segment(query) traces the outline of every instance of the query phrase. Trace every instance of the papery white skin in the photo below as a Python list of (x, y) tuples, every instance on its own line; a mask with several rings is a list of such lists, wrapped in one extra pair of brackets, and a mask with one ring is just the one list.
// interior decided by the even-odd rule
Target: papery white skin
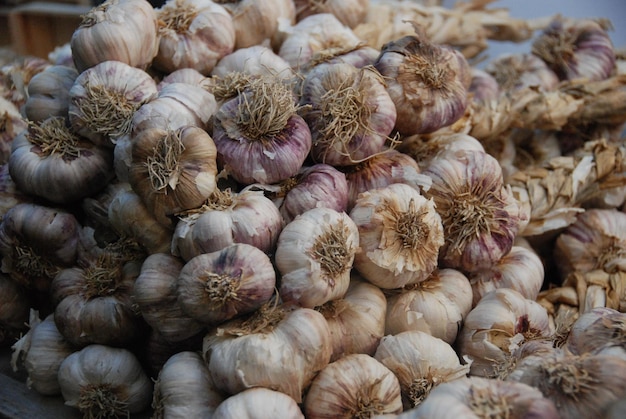
[[(152, 383), (135, 355), (129, 349), (93, 344), (69, 355), (60, 365), (58, 377), (62, 395), (66, 405), (77, 408), (84, 388), (90, 386), (111, 389), (118, 397), (120, 402), (124, 403), (124, 411), (131, 413), (138, 413), (149, 407), (152, 396)], [(98, 406), (92, 406), (95, 412), (99, 411)]]
[(315, 419), (331, 417), (358, 417), (362, 415), (369, 415), (389, 413), (398, 413), (402, 411), (401, 391), (398, 379), (393, 372), (372, 356), (364, 354), (349, 354), (327, 365), (315, 378), (308, 389), (304, 402), (304, 411), (307, 418)]
[(210, 77), (205, 76), (197, 70), (190, 68), (180, 68), (164, 76), (157, 85), (157, 89), (160, 91), (167, 85), (173, 83), (185, 83), (197, 86), (199, 85), (208, 88), (210, 85)]
[(431, 161), (448, 152), (454, 152), (462, 150), (473, 150), (485, 152), (483, 144), (477, 139), (469, 134), (461, 133), (445, 133), (439, 134), (435, 133), (425, 138), (419, 135), (414, 135), (403, 138), (401, 142), (398, 146), (399, 151), (407, 154), (412, 157), (423, 171), (428, 167)]
[[(276, 307), (285, 313), (278, 321), (264, 322), (265, 326), (257, 330), (247, 330), (241, 320), (234, 320), (225, 323), (205, 336), (202, 346), (203, 356), (209, 367), (214, 384), (230, 396), (248, 388), (260, 386), (275, 389), (289, 395), (298, 403), (302, 402), (303, 391), (310, 383), (317, 373), (327, 365), (333, 352), (329, 327), (323, 315), (312, 309), (290, 305)], [(264, 312), (259, 312), (256, 316), (265, 316)]]
[(376, 285), (385, 289), (398, 288), (425, 280), (436, 267), (440, 248), (444, 242), (441, 220), (432, 200), (425, 198), (417, 189), (405, 184), (397, 183), (361, 193), (349, 215), (358, 227), (360, 239), (360, 250), (355, 257), (354, 266), (364, 278)]
[(364, 21), (369, 6), (370, 0), (328, 0), (321, 3), (309, 0), (294, 0), (296, 11), (296, 19), (299, 21), (313, 14), (326, 13), (330, 13), (336, 17), (340, 22), (349, 27), (353, 28)]
[[(183, 68), (192, 68), (207, 76), (220, 59), (234, 50), (235, 42), (235, 30), (232, 17), (221, 4), (208, 0), (169, 0), (156, 10), (158, 17), (166, 23), (159, 28), (159, 51), (153, 61), (155, 67), (167, 73)], [(191, 21), (180, 24), (183, 17)]]
[(275, 257), (276, 266), (281, 275), (279, 292), (283, 301), (294, 301), (303, 306), (311, 308), (344, 296), (350, 283), (350, 272), (359, 244), (359, 234), (356, 224), (346, 213), (323, 207), (307, 210), (284, 227), (278, 239)]
[(493, 267), (474, 272), (468, 275), (473, 291), (473, 306), (475, 306), (482, 297), (489, 292), (498, 288), (510, 288), (519, 292), (526, 298), (532, 300), (536, 300), (544, 282), (544, 275), (545, 271), (543, 263), (538, 254), (533, 250), (520, 246), (514, 245), (509, 253), (502, 257)]
[(282, 392), (263, 387), (254, 387), (242, 391), (225, 399), (215, 410), (210, 418), (215, 419), (274, 419), (279, 417), (283, 419), (304, 419), (304, 416), (300, 408), (293, 398)]
[(105, 61), (80, 73), (69, 91), (70, 101), (68, 112), (70, 124), (76, 133), (87, 138), (96, 144), (105, 146), (113, 147), (116, 138), (130, 132), (134, 112), (142, 105), (157, 97), (157, 86), (155, 81), (147, 72), (118, 61)]
[(323, 314), (327, 321), (330, 329), (333, 348), (332, 362), (348, 354), (355, 353), (374, 354), (385, 331), (385, 318), (387, 302), (384, 294), (381, 289), (359, 277), (357, 273), (353, 272), (348, 289), (343, 297), (315, 308)]
[(207, 366), (199, 353), (194, 351), (182, 351), (170, 357), (161, 368), (154, 386), (153, 399), (152, 403), (157, 417), (172, 419), (187, 419), (191, 418), (206, 419), (213, 417), (215, 410), (224, 398), (213, 385)]
[(606, 307), (598, 307), (580, 315), (571, 327), (564, 346), (569, 351), (575, 354), (581, 355), (588, 352), (595, 353), (610, 353), (626, 359), (626, 314), (614, 309)]
[(180, 218), (176, 225), (172, 239), (172, 253), (180, 256), (187, 261), (193, 257), (205, 253), (216, 251), (235, 243), (246, 243), (252, 245), (269, 254), (274, 251), (278, 237), (284, 225), (284, 221), (278, 209), (273, 202), (259, 191), (245, 190), (237, 193), (229, 191), (220, 191), (225, 200), (218, 199), (217, 203), (201, 207), (197, 210), (187, 215), (181, 214)]
[(458, 338), (458, 348), (460, 356), (469, 357), (472, 361), (470, 374), (485, 377), (497, 376), (499, 367), (505, 364), (515, 350), (525, 341), (540, 338), (550, 338), (553, 333), (551, 329), (546, 309), (535, 301), (524, 298), (519, 292), (506, 288), (500, 288), (486, 294), (466, 316)]
[(267, 46), (261, 45), (255, 45), (238, 49), (225, 56), (216, 64), (211, 73), (212, 77), (225, 77), (232, 73), (237, 72), (252, 76), (269, 76), (287, 80), (291, 80), (295, 75), (294, 71), (286, 61)]
[(168, 342), (179, 342), (199, 333), (204, 329), (204, 325), (187, 315), (178, 302), (177, 287), (177, 281), (184, 264), (178, 257), (165, 253), (152, 253), (142, 262), (141, 271), (135, 281), (133, 289), (133, 300), (137, 305), (144, 320)]
[(419, 331), (407, 331), (392, 335), (387, 335), (383, 337), (376, 351), (374, 357), (393, 372), (398, 377), (401, 388), (404, 408), (409, 409), (417, 406), (427, 398), (431, 390), (440, 384), (466, 376), (469, 372), (469, 364), (461, 365), (459, 358), (452, 346), (444, 341), (427, 333)]
[(452, 269), (437, 269), (429, 278), (422, 282), (390, 294), (387, 298), (387, 308), (385, 333), (394, 335), (406, 331), (420, 331), (425, 332), (450, 344), (454, 342), (465, 318), (472, 308), (472, 293), (471, 286), (466, 276), (459, 271)]

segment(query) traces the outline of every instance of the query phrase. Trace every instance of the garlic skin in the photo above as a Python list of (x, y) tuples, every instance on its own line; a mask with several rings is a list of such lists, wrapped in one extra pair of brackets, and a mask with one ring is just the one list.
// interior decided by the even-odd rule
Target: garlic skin
[(529, 418), (556, 419), (561, 417), (554, 403), (537, 389), (525, 384), (498, 380), (488, 379), (481, 377), (471, 376), (444, 383), (438, 386), (431, 392), (426, 400), (415, 409), (406, 412), (406, 418), (421, 419), (441, 419), (453, 417), (460, 417), (470, 419), (478, 419), (490, 417), (518, 419)]
[(390, 413), (401, 413), (402, 407), (400, 384), (393, 372), (373, 357), (365, 354), (351, 354), (343, 357), (327, 365), (313, 380), (307, 392), (304, 402), (305, 417), (313, 419), (333, 417), (340, 418), (371, 417), (375, 415)]
[(205, 325), (217, 325), (238, 316), (252, 312), (258, 309), (272, 298), (276, 283), (276, 274), (270, 258), (261, 250), (248, 244), (238, 243), (214, 252), (198, 255), (189, 260), (181, 269), (176, 284), (176, 293), (178, 297), (178, 304), (187, 315)]
[(527, 216), (522, 211), (519, 203), (503, 180), (502, 170), (498, 161), (488, 153), (477, 151), (458, 151), (444, 154), (435, 159), (422, 172), (432, 178), (432, 187), (423, 194), (433, 200), (443, 224), (445, 241), (440, 250), (440, 263), (445, 267), (460, 269), (466, 272), (472, 272), (492, 266), (510, 251), (521, 222)]
[(471, 81), (470, 65), (460, 52), (444, 45), (432, 44), (421, 36), (407, 36), (385, 44), (382, 48), (378, 59), (374, 65), (387, 82), (387, 89), (397, 111), (396, 130), (405, 135), (428, 133), (450, 125), (463, 116), (468, 102), (467, 90)]
[(577, 355), (581, 355), (587, 353), (607, 353), (614, 354), (626, 359), (626, 314), (611, 308), (605, 307), (596, 307), (585, 313), (581, 314), (571, 327), (564, 346), (567, 350)]
[(444, 243), (443, 229), (441, 220), (432, 200), (426, 198), (417, 190), (409, 185), (396, 183), (385, 187), (364, 192), (360, 195), (349, 215), (358, 227), (360, 248), (355, 257), (354, 266), (365, 279), (384, 289), (398, 288), (423, 281), (433, 272), (437, 265), (439, 249)]
[(330, 0), (322, 2), (318, 2), (314, 0), (294, 0), (296, 12), (296, 20), (300, 21), (310, 15), (322, 13), (329, 13), (333, 15), (343, 24), (350, 28), (354, 28), (359, 24), (363, 22), (367, 13), (370, 1), (368, 0)]
[(15, 341), (26, 328), (29, 318), (29, 312), (31, 305), (31, 298), (28, 293), (8, 276), (4, 274), (0, 274), (0, 348), (7, 346)]
[(441, 384), (466, 376), (469, 372), (469, 365), (461, 365), (457, 354), (450, 345), (442, 340), (420, 331), (408, 331), (393, 335), (387, 335), (383, 337), (376, 351), (374, 357), (393, 372), (397, 376), (400, 383), (404, 410), (410, 409), (420, 405), (428, 396), (432, 389)]
[(82, 17), (82, 21), (72, 35), (70, 42), (74, 64), (80, 73), (91, 67), (105, 61), (113, 60), (125, 63), (133, 67), (144, 69), (148, 67), (158, 52), (158, 20), (153, 6), (147, 0), (108, 0), (94, 7)]
[(33, 123), (13, 140), (11, 154), (9, 158), (9, 172), (17, 187), (24, 193), (42, 198), (54, 204), (67, 204), (97, 193), (113, 179), (113, 160), (109, 150), (73, 133), (66, 125), (65, 117), (51, 117), (37, 123)]
[(63, 268), (72, 266), (76, 261), (80, 224), (73, 214), (59, 208), (45, 206), (33, 203), (19, 203), (4, 214), (0, 223), (0, 253), (2, 257), (1, 268), (3, 273), (8, 274), (12, 280), (28, 289), (44, 292), (48, 291), (51, 283), (58, 272)]
[(503, 54), (490, 61), (485, 67), (485, 71), (494, 77), (498, 83), (502, 92), (513, 92), (527, 88), (535, 88), (541, 91), (550, 91), (555, 90), (560, 80), (557, 76), (542, 59), (537, 56), (530, 53), (510, 53), (508, 54)]
[(200, 85), (207, 88), (210, 84), (210, 78), (193, 68), (179, 68), (165, 75), (157, 85), (159, 92), (167, 85), (173, 83), (184, 83), (196, 86)]
[(500, 94), (500, 87), (495, 77), (483, 69), (472, 67), (470, 71), (472, 76), (470, 84), (468, 88), (468, 93), (470, 93), (473, 101), (485, 101), (496, 100)]
[(168, 73), (183, 68), (193, 68), (207, 77), (215, 65), (222, 57), (232, 52), (235, 46), (235, 30), (232, 17), (221, 4), (208, 0), (168, 0), (160, 8), (156, 9), (157, 18), (164, 23), (159, 28), (159, 50), (152, 63), (154, 67)]
[(472, 290), (467, 277), (459, 271), (452, 269), (437, 269), (429, 278), (421, 282), (390, 293), (387, 297), (387, 308), (385, 326), (385, 333), (395, 335), (407, 331), (420, 331), (425, 332), (450, 344), (454, 343), (464, 319), (472, 309)]
[(288, 62), (291, 68), (304, 74), (317, 65), (334, 57), (338, 57), (360, 47), (362, 42), (349, 27), (345, 25), (334, 15), (330, 13), (317, 13), (299, 20), (295, 25), (283, 28), (285, 38), (278, 51), (278, 55)]
[(261, 192), (248, 189), (238, 192), (234, 192), (229, 189), (222, 190), (216, 189), (199, 208), (179, 214), (175, 229), (172, 237), (171, 252), (176, 255), (180, 255), (185, 261), (202, 254), (218, 251), (235, 243), (245, 243), (256, 247), (269, 255), (274, 252), (278, 238), (284, 224), (283, 218), (274, 203)]
[(529, 249), (524, 247), (514, 245), (509, 253), (504, 256), (492, 267), (477, 271), (468, 275), (473, 291), (473, 307), (477, 304), (484, 295), (493, 290), (499, 288), (508, 288), (516, 290), (526, 298), (530, 300), (536, 300), (544, 281), (544, 277), (545, 269), (542, 261), (535, 251)]
[(385, 317), (387, 301), (381, 289), (364, 280), (357, 274), (352, 272), (350, 283), (345, 295), (341, 298), (332, 300), (314, 309), (323, 314), (328, 323), (333, 345), (333, 351), (330, 362), (335, 361), (346, 355), (354, 353), (361, 353), (373, 356), (385, 331)]
[(213, 79), (227, 79), (230, 77), (236, 78), (237, 74), (255, 77), (259, 76), (263, 77), (268, 76), (284, 80), (289, 81), (295, 77), (295, 73), (287, 61), (273, 51), (270, 47), (263, 45), (255, 45), (238, 49), (220, 59), (213, 69), (211, 73)]
[(364, 192), (374, 189), (382, 188), (394, 183), (401, 183), (409, 185), (417, 189), (427, 190), (430, 186), (431, 182), (430, 178), (421, 174), (421, 170), (416, 161), (409, 155), (398, 151), (394, 149), (387, 149), (382, 152), (374, 155), (356, 164), (339, 167), (340, 170), (345, 173), (349, 191), (349, 196), (348, 209), (352, 210), (359, 195)]
[(304, 307), (312, 308), (344, 296), (350, 283), (350, 273), (359, 244), (359, 232), (354, 222), (346, 213), (323, 207), (318, 207), (306, 211), (284, 227), (279, 236), (274, 259), (280, 278), (279, 294), (284, 301), (295, 302)]
[(183, 261), (172, 255), (165, 253), (152, 253), (143, 261), (140, 272), (135, 281), (133, 288), (132, 297), (146, 323), (162, 337), (169, 342), (179, 342), (201, 333), (205, 326), (185, 313), (178, 301), (177, 287), (179, 276), (184, 265)]
[(521, 294), (514, 290), (506, 288), (500, 288), (486, 294), (466, 316), (458, 338), (458, 345), (460, 356), (471, 358), (471, 374), (484, 377), (497, 377), (501, 370), (515, 350), (524, 342), (536, 339), (549, 339), (553, 333), (550, 327), (546, 309), (535, 301), (524, 298)]
[(214, 116), (213, 136), (221, 161), (235, 180), (246, 185), (257, 183), (273, 184), (289, 178), (298, 172), (308, 155), (311, 147), (311, 131), (303, 118), (295, 112), (298, 108), (294, 94), (290, 87), (279, 80), (268, 78), (258, 78), (250, 82), (245, 89), (235, 97), (223, 103)]
[(603, 411), (612, 403), (626, 398), (626, 359), (610, 355), (598, 354), (573, 355), (561, 350), (554, 349), (551, 353), (527, 356), (518, 362), (515, 370), (508, 376), (507, 380), (523, 383), (537, 388), (548, 398), (554, 402), (562, 417), (568, 418), (585, 417), (601, 417)]
[(152, 384), (135, 355), (127, 349), (94, 344), (86, 347), (70, 355), (61, 363), (58, 374), (62, 395), (66, 405), (76, 408), (86, 416), (95, 417), (107, 417), (122, 416), (140, 412), (149, 407), (152, 395)]
[(153, 419), (165, 419), (208, 418), (213, 417), (215, 410), (223, 400), (223, 398), (211, 381), (208, 368), (204, 361), (199, 353), (190, 351), (182, 351), (168, 358), (160, 371), (154, 385), (152, 406), (154, 410)]
[(339, 212), (347, 212), (348, 204), (348, 186), (346, 175), (331, 165), (320, 163), (309, 166), (303, 166), (299, 173), (279, 184), (280, 190), (272, 194), (273, 201), (278, 207), (283, 219), (286, 224), (292, 221), (299, 215), (314, 207), (326, 207)]
[[(130, 132), (134, 112), (144, 103), (149, 101), (157, 96), (157, 86), (155, 81), (144, 71), (119, 61), (104, 61), (80, 73), (70, 90), (70, 101), (68, 111), (70, 123), (73, 131), (98, 145), (113, 147), (116, 139)], [(142, 2), (147, 0), (124, 0), (127, 1)]]
[(0, 96), (0, 164), (5, 165), (8, 161), (11, 153), (12, 143), (15, 137), (28, 127), (28, 122), (24, 119), (15, 105)]
[(158, 221), (168, 227), (172, 222), (170, 217), (179, 212), (199, 207), (217, 189), (217, 148), (211, 136), (204, 130), (196, 126), (186, 126), (179, 129), (146, 128), (135, 135), (132, 141), (132, 161), (129, 173), (129, 183)]
[(42, 121), (53, 116), (68, 118), (68, 111), (70, 99), (69, 92), (75, 81), (78, 76), (78, 72), (75, 68), (61, 65), (52, 65), (34, 76), (27, 85), (28, 95), (22, 111), (25, 117), (30, 121), (35, 122)]
[(569, 19), (558, 16), (551, 21), (547, 28), (534, 39), (531, 48), (532, 53), (544, 60), (551, 69), (556, 73), (560, 80), (570, 80), (578, 78), (586, 78), (592, 81), (604, 80), (615, 72), (616, 61), (614, 48), (610, 37), (607, 32), (607, 22), (598, 21), (591, 19)]
[(188, 351), (198, 352), (202, 344), (202, 340), (206, 332), (201, 332), (189, 338), (176, 342), (171, 342), (163, 338), (155, 329), (151, 329), (148, 334), (142, 348), (143, 363), (146, 368), (150, 376), (156, 378), (169, 358), (181, 352)]
[(303, 390), (307, 388), (317, 373), (328, 364), (332, 353), (332, 344), (328, 325), (323, 315), (312, 309), (291, 305), (278, 305), (272, 301), (247, 317), (235, 319), (223, 324), (205, 336), (202, 346), (203, 356), (208, 365), (214, 384), (230, 396), (252, 387), (265, 387), (280, 391), (290, 396), (298, 403), (302, 402)]
[(479, 140), (469, 134), (461, 133), (444, 133), (446, 132), (427, 135), (414, 135), (402, 138), (400, 143), (397, 147), (398, 151), (406, 154), (415, 160), (421, 169), (422, 172), (429, 166), (432, 161), (448, 152), (462, 151), (462, 150), (486, 152), (485, 148)]
[(262, 387), (253, 387), (231, 396), (227, 398), (216, 408), (211, 417), (214, 419), (273, 419), (279, 417), (285, 419), (304, 419), (304, 416), (300, 408), (293, 398), (282, 392)]
[(396, 110), (379, 74), (370, 68), (360, 69), (348, 63), (323, 63), (310, 70), (303, 81), (301, 89), (300, 104), (303, 108), (303, 115), (311, 131), (312, 140), (311, 155), (314, 161), (337, 166), (354, 164), (375, 154), (381, 152), (396, 122)]

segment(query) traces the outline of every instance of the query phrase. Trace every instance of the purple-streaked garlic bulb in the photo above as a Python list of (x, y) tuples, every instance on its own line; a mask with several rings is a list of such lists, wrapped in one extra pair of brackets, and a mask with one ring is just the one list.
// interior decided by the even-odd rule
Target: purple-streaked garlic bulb
[(382, 152), (396, 122), (396, 110), (383, 81), (378, 72), (370, 68), (359, 69), (348, 63), (321, 64), (313, 68), (307, 75), (303, 82), (300, 103), (304, 117), (310, 127), (312, 139), (311, 156), (315, 161), (337, 166), (355, 164), (376, 154)]
[(556, 17), (540, 35), (535, 38), (532, 44), (532, 53), (545, 61), (561, 80), (570, 80), (578, 78), (587, 78), (591, 80), (604, 80), (614, 73), (616, 64), (616, 57), (612, 42), (607, 32), (607, 27), (611, 26), (607, 22), (590, 19), (568, 19), (561, 17)]
[(559, 78), (553, 70), (549, 68), (545, 61), (537, 56), (530, 53), (508, 53), (499, 56), (492, 60), (486, 65), (485, 70), (490, 75), (495, 78), (501, 90), (511, 92), (530, 87), (538, 88), (542, 91), (549, 91), (554, 90), (559, 82)]
[(52, 116), (62, 117), (69, 120), (68, 111), (70, 100), (70, 90), (79, 74), (75, 68), (61, 65), (54, 65), (47, 68), (43, 71), (35, 75), (30, 81), (27, 86), (28, 96), (23, 108), (23, 114), (30, 121), (36, 122), (44, 120)]
[(496, 79), (491, 74), (484, 70), (472, 66), (471, 71), (472, 79), (467, 92), (472, 94), (472, 100), (479, 101), (484, 101), (497, 99), (500, 93), (500, 87)]
[(375, 66), (385, 80), (388, 91), (397, 111), (396, 129), (403, 135), (410, 135), (432, 132), (452, 124), (464, 115), (468, 101), (468, 88), (471, 82), (471, 74), (470, 65), (462, 54), (448, 46), (433, 44), (422, 36), (407, 36), (384, 45)]

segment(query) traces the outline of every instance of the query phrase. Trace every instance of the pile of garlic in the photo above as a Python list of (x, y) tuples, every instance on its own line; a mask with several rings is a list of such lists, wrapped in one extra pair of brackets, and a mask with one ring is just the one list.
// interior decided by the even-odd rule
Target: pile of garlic
[[(624, 144), (626, 74), (608, 35), (609, 22), (560, 16), (530, 21), (511, 18), (504, 9), (488, 9), (489, 1), (467, 1), (447, 10), (434, 1), (370, 0), (331, 1), (283, 0), (252, 1), (170, 0), (157, 9), (145, 0), (107, 0), (87, 13), (68, 44), (46, 58), (14, 57), (0, 69), (0, 304), (0, 345), (13, 349), (12, 368), (25, 372), (28, 387), (39, 393), (59, 397), (87, 418), (150, 414), (155, 418), (276, 418), (601, 417), (623, 417), (626, 388), (626, 151)], [(477, 65), (489, 41), (532, 41), (531, 52), (491, 58), (481, 69)]]

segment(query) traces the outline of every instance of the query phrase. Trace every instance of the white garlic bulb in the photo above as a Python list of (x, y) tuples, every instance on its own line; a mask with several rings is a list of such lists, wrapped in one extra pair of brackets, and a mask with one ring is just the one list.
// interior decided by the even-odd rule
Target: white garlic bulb
[(454, 342), (464, 319), (472, 308), (472, 290), (469, 281), (465, 275), (458, 270), (450, 269), (436, 269), (425, 281), (390, 292), (387, 298), (387, 310), (385, 326), (385, 333), (394, 335), (406, 331), (420, 331), (425, 332), (450, 344)]
[(53, 65), (32, 77), (27, 87), (28, 91), (28, 95), (22, 111), (24, 115), (28, 120), (33, 122), (42, 121), (53, 116), (68, 119), (68, 112), (70, 97), (69, 92), (78, 75), (77, 70), (72, 67), (61, 65)]
[(217, 406), (211, 417), (213, 419), (273, 419), (277, 418), (286, 419), (304, 419), (304, 416), (300, 408), (293, 398), (282, 392), (262, 387), (253, 387), (231, 396), (227, 398)]
[(393, 372), (398, 377), (401, 387), (403, 404), (405, 409), (413, 408), (421, 404), (428, 396), (432, 389), (441, 384), (466, 376), (469, 372), (469, 364), (461, 365), (458, 356), (451, 345), (440, 339), (420, 331), (407, 331), (394, 335), (387, 335), (383, 337), (376, 351), (374, 357)]
[(350, 215), (359, 229), (360, 249), (355, 258), (354, 266), (363, 277), (374, 284), (385, 289), (398, 288), (423, 281), (432, 273), (437, 266), (439, 251), (444, 242), (443, 227), (433, 200), (425, 198), (418, 190), (409, 185), (397, 183), (380, 188), (367, 191), (361, 194), (357, 199)]
[(329, 364), (319, 372), (309, 387), (304, 402), (304, 411), (307, 418), (316, 419), (332, 417), (340, 418), (371, 417), (378, 414), (393, 413), (398, 413), (402, 411), (401, 391), (398, 379), (393, 372), (373, 357), (365, 354), (349, 354)]
[(310, 15), (322, 13), (330, 13), (336, 17), (340, 22), (349, 27), (352, 28), (363, 22), (368, 11), (370, 0), (330, 0), (322, 2), (318, 2), (314, 0), (294, 0), (296, 11), (296, 20), (299, 21)]
[(595, 353), (608, 353), (621, 356), (626, 360), (626, 314), (607, 307), (598, 307), (580, 315), (572, 325), (569, 331), (564, 347), (569, 351), (575, 354), (581, 355), (588, 352)]
[(307, 210), (284, 227), (279, 236), (275, 256), (276, 266), (281, 275), (279, 292), (283, 300), (296, 302), (302, 306), (311, 308), (344, 296), (349, 286), (351, 269), (359, 244), (359, 234), (356, 224), (346, 213), (323, 207)]

